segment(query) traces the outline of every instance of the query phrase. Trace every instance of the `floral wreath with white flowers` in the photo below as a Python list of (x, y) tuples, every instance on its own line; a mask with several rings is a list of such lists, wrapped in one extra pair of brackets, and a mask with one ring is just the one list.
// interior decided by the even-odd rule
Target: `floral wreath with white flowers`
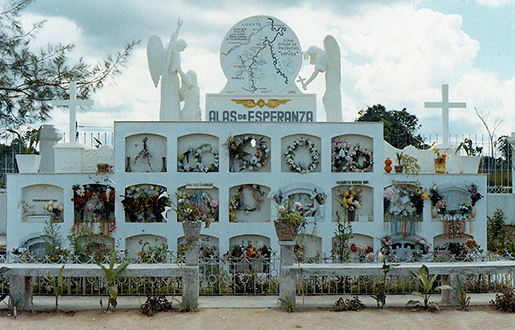
[[(362, 147), (358, 143), (351, 147), (350, 143), (335, 136), (332, 141), (331, 146), (331, 152), (332, 172), (368, 172), (372, 170), (373, 160), (373, 153)], [(359, 162), (363, 159), (363, 162)]]
[[(284, 154), (286, 159), (286, 163), (290, 166), (291, 171), (292, 171), (304, 174), (312, 172), (317, 168), (320, 162), (320, 153), (316, 147), (315, 143), (308, 139), (302, 137), (297, 141), (296, 139), (291, 145), (287, 146), (287, 152)], [(306, 146), (310, 153), (311, 157), (311, 162), (305, 167), (304, 167), (294, 161), (296, 149)]]
[[(178, 172), (204, 172), (206, 173), (211, 172), (218, 172), (219, 166), (219, 156), (217, 152), (213, 150), (209, 144), (203, 144), (196, 148), (189, 148), (186, 152), (178, 154)], [(213, 154), (214, 160), (211, 164), (207, 165), (207, 166), (203, 164), (202, 159), (202, 154), (209, 153)], [(185, 167), (184, 162), (183, 162), (185, 158), (188, 163), (190, 155), (193, 155), (195, 162), (195, 166)]]
[[(254, 211), (259, 210), (261, 205), (264, 200), (265, 194), (261, 191), (261, 187), (256, 184), (249, 185), (245, 184), (239, 186), (236, 191), (231, 197), (229, 201), (229, 213), (230, 221), (232, 222), (236, 220), (236, 211), (241, 210), (247, 214)], [(255, 205), (251, 207), (245, 204), (244, 195), (244, 190), (250, 188)]]

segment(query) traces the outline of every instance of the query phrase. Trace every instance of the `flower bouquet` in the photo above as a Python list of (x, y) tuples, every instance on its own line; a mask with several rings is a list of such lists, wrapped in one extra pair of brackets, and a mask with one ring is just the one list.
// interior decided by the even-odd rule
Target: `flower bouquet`
[(290, 199), (289, 197), (283, 200), (283, 197), (281, 192), (280, 192), (272, 197), (279, 206), (277, 209), (277, 218), (274, 222), (274, 224), (277, 236), (280, 241), (294, 241), (297, 235), (298, 230), (300, 226), (304, 226), (306, 223), (305, 217), (302, 214), (300, 210), (302, 210), (302, 204), (299, 202), (294, 203), (292, 208), (290, 208)]
[(194, 241), (200, 239), (200, 231), (203, 221), (207, 229), (214, 218), (212, 210), (218, 207), (218, 201), (210, 201), (210, 207), (206, 207), (202, 201), (202, 195), (201, 193), (189, 195), (179, 191), (175, 193), (177, 200), (177, 204), (175, 208), (171, 207), (177, 214), (177, 220), (182, 223), (184, 234), (187, 241)]
[(439, 173), (441, 174), (445, 173), (445, 167), (446, 159), (447, 155), (444, 153), (440, 154), (440, 152), (439, 148), (435, 148), (434, 151), (436, 154), (436, 159), (434, 159), (435, 173)]

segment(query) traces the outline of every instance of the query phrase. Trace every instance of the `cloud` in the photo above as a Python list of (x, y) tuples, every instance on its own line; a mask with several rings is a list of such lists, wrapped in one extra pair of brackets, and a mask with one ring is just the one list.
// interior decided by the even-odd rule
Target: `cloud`
[[(462, 30), (462, 16), (454, 14), (450, 15), (419, 7), (411, 1), (368, 1), (344, 2), (341, 6), (328, 2), (326, 6), (298, 0), (294, 6), (284, 1), (279, 3), (248, 1), (238, 7), (229, 1), (219, 3), (175, 1), (173, 7), (168, 2), (156, 1), (148, 2), (126, 1), (122, 6), (100, 1), (89, 3), (54, 1), (36, 2), (38, 17), (49, 16), (47, 26), (53, 27), (37, 42), (69, 40), (77, 44), (81, 54), (88, 55), (89, 60), (100, 59), (105, 53), (120, 49), (128, 40), (141, 39), (142, 43), (136, 48), (123, 75), (117, 77), (115, 84), (108, 85), (95, 96), (96, 105), (91, 110), (80, 113), (78, 119), (89, 125), (106, 126), (111, 120), (157, 120), (159, 109), (159, 88), (155, 88), (150, 78), (146, 56), (146, 43), (150, 35), (157, 34), (165, 45), (175, 29), (179, 14), (184, 22), (180, 35), (189, 44), (181, 57), (183, 70), (196, 70), (201, 91), (201, 109), (205, 104), (205, 93), (219, 93), (225, 85), (226, 79), (220, 67), (219, 52), (221, 41), (232, 25), (249, 16), (272, 13), (291, 27), (297, 35), (304, 50), (313, 44), (321, 48), (324, 35), (331, 34), (338, 40), (342, 54), (342, 98), (344, 120), (353, 121), (358, 115), (358, 110), (380, 103), (391, 109), (407, 109), (418, 116), (422, 125), (439, 133), (440, 112), (436, 109), (423, 109), (424, 101), (439, 101), (441, 84), (449, 84), (451, 101), (468, 103), (470, 113), (474, 108), (495, 109), (495, 113), (506, 116), (511, 108), (515, 78), (503, 82), (496, 74), (474, 68), (473, 63), (481, 45)], [(461, 120), (462, 125), (451, 125), (451, 129), (476, 130), (481, 128), (475, 116), (463, 111), (451, 111), (451, 121)], [(325, 118), (321, 100), (326, 86), (322, 74), (309, 87), (307, 93), (317, 93), (319, 121)], [(300, 73), (301, 77), (310, 77), (314, 67), (304, 62)]]
[(484, 5), (492, 7), (496, 7), (510, 4), (515, 2), (514, 0), (476, 0), (476, 2), (482, 5)]

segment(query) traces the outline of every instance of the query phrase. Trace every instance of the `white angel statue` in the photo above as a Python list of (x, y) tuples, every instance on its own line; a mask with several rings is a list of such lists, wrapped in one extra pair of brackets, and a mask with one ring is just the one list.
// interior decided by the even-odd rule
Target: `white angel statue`
[(299, 78), (302, 84), (302, 88), (306, 91), (306, 88), (317, 76), (319, 72), (325, 72), (326, 90), (323, 98), (323, 102), (326, 113), (326, 121), (331, 122), (342, 122), (341, 92), (340, 88), (341, 80), (341, 70), (340, 49), (338, 44), (334, 37), (328, 34), (323, 40), (324, 50), (321, 49), (315, 46), (308, 48), (307, 53), (310, 59), (310, 64), (315, 66), (314, 71), (307, 81), (300, 77)]
[(193, 70), (189, 70), (184, 76), (181, 76), (182, 83), (181, 87), (179, 91), (180, 100), (184, 101), (184, 105), (181, 111), (181, 121), (201, 121), (200, 98), (200, 93), (196, 74)]
[(160, 121), (177, 121), (181, 119), (180, 112), (180, 98), (179, 94), (180, 84), (180, 79), (179, 74), (182, 78), (185, 75), (181, 68), (180, 54), (187, 46), (186, 42), (182, 39), (178, 39), (178, 35), (183, 22), (179, 17), (177, 27), (171, 38), (166, 50), (164, 48), (161, 40), (158, 36), (154, 35), (150, 37), (147, 46), (147, 54), (150, 73), (156, 88), (161, 77), (161, 93), (160, 116)]

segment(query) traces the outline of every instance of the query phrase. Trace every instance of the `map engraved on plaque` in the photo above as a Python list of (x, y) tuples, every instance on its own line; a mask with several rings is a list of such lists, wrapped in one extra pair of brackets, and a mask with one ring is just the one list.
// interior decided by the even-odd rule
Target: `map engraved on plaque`
[(277, 94), (293, 83), (300, 70), (302, 62), (302, 53), (299, 41), (293, 30), (280, 20), (269, 16), (255, 16), (244, 19), (233, 26), (226, 35), (222, 43), (220, 55), (222, 68), (231, 85), (239, 92), (256, 95), (263, 94), (267, 95)]

